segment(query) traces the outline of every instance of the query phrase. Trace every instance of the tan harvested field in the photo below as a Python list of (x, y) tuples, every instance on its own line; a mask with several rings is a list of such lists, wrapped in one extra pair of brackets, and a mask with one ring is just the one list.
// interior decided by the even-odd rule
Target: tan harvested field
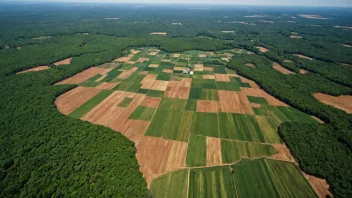
[(315, 116), (310, 116), (317, 121), (322, 124), (324, 124), (324, 121), (323, 121)]
[(143, 89), (150, 89), (153, 85), (156, 80), (157, 76), (157, 74), (147, 74), (141, 82), (142, 86), (140, 87)]
[(195, 64), (194, 69), (194, 71), (204, 71), (204, 65), (202, 64)]
[(126, 79), (127, 78), (136, 71), (138, 70), (138, 67), (134, 67), (129, 70), (124, 71), (120, 74), (119, 75), (118, 77), (122, 79)]
[(323, 179), (309, 175), (305, 175), (308, 180), (312, 186), (314, 190), (318, 195), (320, 198), (324, 198), (328, 195), (330, 195), (332, 198), (332, 194), (329, 192), (329, 188), (330, 186), (325, 179)]
[(247, 96), (261, 97), (265, 98), (270, 105), (275, 106), (288, 106), (288, 105), (280, 101), (264, 91), (265, 90), (260, 89), (248, 88), (241, 88), (243, 94)]
[(92, 67), (71, 77), (60, 82), (56, 83), (56, 85), (61, 84), (79, 84), (96, 75), (96, 74), (100, 74), (103, 75), (107, 73), (112, 69), (110, 68), (106, 68)]
[(173, 73), (173, 70), (171, 69), (163, 69), (163, 71), (161, 72), (168, 73)]
[(272, 144), (272, 145), (275, 149), (275, 150), (279, 152), (278, 154), (275, 154), (267, 158), (270, 158), (283, 161), (296, 162), (295, 158), (291, 155), (290, 151), (286, 145), (284, 144)]
[(130, 55), (126, 57), (121, 57), (114, 60), (114, 62), (124, 62), (124, 63), (129, 61), (133, 56), (134, 55)]
[(352, 96), (348, 95), (344, 95), (336, 97), (325, 94), (319, 93), (313, 93), (314, 97), (318, 99), (321, 102), (325, 104), (330, 105), (334, 107), (345, 111), (349, 114), (352, 114)]
[(344, 63), (340, 63), (341, 65), (346, 66), (352, 66), (351, 64)]
[(254, 47), (260, 50), (260, 52), (263, 52), (264, 53), (269, 51), (269, 49), (259, 46), (256, 46)]
[(140, 105), (143, 106), (154, 108), (158, 108), (159, 105), (161, 101), (161, 98), (150, 97), (146, 96), (143, 101)]
[(304, 37), (300, 36), (291, 35), (290, 38), (295, 39), (302, 39)]
[(300, 58), (311, 60), (312, 60), (314, 59), (300, 54), (294, 54), (294, 55), (299, 57)]
[(175, 66), (173, 70), (176, 71), (182, 71), (186, 68), (184, 67), (180, 67), (176, 66), (176, 68)]
[(132, 49), (129, 51), (133, 54), (138, 54), (140, 51)]
[(347, 44), (342, 44), (343, 46), (351, 48), (352, 46)]
[(173, 54), (173, 56), (171, 57), (175, 58), (179, 58), (180, 56), (180, 54)]
[(221, 58), (221, 60), (229, 62), (231, 60), (228, 58), (225, 57)]
[(110, 90), (119, 84), (118, 82), (114, 83), (103, 82), (103, 83), (97, 86), (96, 89), (99, 89)]
[(215, 113), (219, 112), (220, 105), (218, 101), (199, 100), (197, 100), (197, 107), (196, 111), (199, 112), (204, 112)]
[(50, 69), (50, 67), (48, 66), (39, 66), (34, 68), (33, 68), (19, 72), (15, 73), (18, 74), (20, 74), (29, 72), (40, 71)]
[(221, 82), (219, 81), (224, 82), (230, 82), (230, 79), (228, 75), (226, 74), (214, 74), (215, 76), (215, 80)]
[(251, 51), (247, 51), (248, 56), (249, 55), (253, 55), (255, 53)]
[(143, 62), (146, 62), (150, 60), (150, 58), (140, 58), (136, 61), (141, 63)]
[(206, 165), (209, 166), (213, 166), (220, 165), (222, 164), (221, 145), (221, 139), (219, 138), (206, 137)]
[(203, 75), (203, 79), (215, 79), (215, 75)]
[(203, 70), (206, 71), (213, 71), (215, 70), (211, 67), (203, 67)]
[(71, 113), (76, 109), (82, 105), (101, 91), (101, 90), (93, 88), (83, 87), (78, 87), (76, 88), (71, 90), (62, 95), (57, 98), (56, 97), (55, 103), (59, 111), (65, 115), (69, 115)]
[(168, 140), (161, 138), (144, 136), (138, 144), (136, 145), (137, 149), (137, 153), (136, 155), (140, 165), (140, 170), (143, 174), (147, 182), (148, 188), (149, 188), (152, 180), (159, 175), (168, 171), (176, 170), (178, 169), (185, 168), (185, 162), (187, 150), (187, 143), (178, 141)]
[(156, 56), (158, 53), (158, 51), (153, 51), (148, 54), (150, 56)]
[(164, 97), (175, 98), (184, 99), (188, 99), (190, 93), (192, 80), (191, 78), (184, 78), (179, 81), (169, 81), (167, 88), (164, 94)]
[(276, 22), (271, 21), (259, 20), (264, 23), (269, 23), (274, 24)]
[(290, 60), (284, 60), (285, 63), (292, 63), (294, 61)]
[(199, 57), (202, 58), (206, 58), (208, 56), (205, 54), (200, 54)]
[(151, 88), (151, 90), (163, 91), (167, 91), (166, 90), (169, 83), (169, 81), (166, 81), (156, 80)]
[(263, 15), (252, 15), (248, 16), (244, 16), (247, 18), (261, 18), (266, 16)]
[(250, 63), (246, 63), (246, 66), (254, 68), (256, 68), (256, 66), (254, 64)]
[(167, 33), (165, 32), (153, 32), (150, 34), (155, 35), (167, 35)]
[(54, 63), (52, 63), (56, 66), (65, 65), (69, 65), (71, 62), (72, 58), (68, 58)]
[(144, 75), (146, 75), (150, 72), (146, 71), (140, 71), (139, 74)]
[(309, 73), (309, 71), (302, 69), (300, 69), (300, 74), (304, 74)]
[(348, 29), (352, 30), (352, 26), (333, 26), (336, 28)]
[(301, 15), (297, 15), (302, 17), (305, 18), (314, 19), (318, 19), (325, 20), (329, 18), (325, 18), (319, 15), (315, 15), (303, 14), (299, 14)]
[(245, 94), (241, 92), (230, 91), (218, 90), (219, 100), (222, 113), (223, 112), (232, 113), (247, 114), (251, 114), (253, 115), (254, 113), (250, 104)]
[(255, 103), (250, 103), (251, 107), (254, 108), (260, 108), (261, 106), (261, 104)]
[(235, 31), (229, 31), (228, 31), (225, 30), (220, 32), (224, 33), (235, 33)]
[(272, 67), (276, 70), (282, 73), (287, 75), (288, 74), (294, 74), (296, 73), (292, 72), (289, 70), (283, 67), (279, 64), (275, 62), (274, 62)]
[(255, 89), (260, 89), (259, 85), (258, 85), (253, 81), (248, 79), (241, 76), (239, 76), (236, 74), (235, 73), (234, 77), (239, 77), (243, 83), (249, 83), (252, 88)]
[(147, 67), (154, 68), (158, 68), (159, 66), (159, 64), (151, 64)]

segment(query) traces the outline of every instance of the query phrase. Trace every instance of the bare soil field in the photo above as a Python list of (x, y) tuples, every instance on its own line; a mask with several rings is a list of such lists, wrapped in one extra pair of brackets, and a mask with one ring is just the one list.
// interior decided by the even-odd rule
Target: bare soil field
[(114, 60), (113, 62), (128, 62), (133, 56), (133, 54), (131, 54), (126, 57), (121, 57)]
[(19, 72), (15, 73), (18, 74), (20, 74), (29, 72), (40, 71), (48, 69), (50, 69), (50, 67), (48, 66), (40, 66), (33, 68)]
[[(258, 85), (253, 81), (248, 79), (241, 76), (239, 76), (239, 77), (243, 83), (249, 83), (252, 88), (255, 89), (260, 89), (259, 85)], [(237, 73), (236, 76), (233, 77), (238, 77)]]
[(202, 58), (206, 58), (208, 56), (205, 54), (200, 54), (199, 57)]
[(227, 74), (215, 74), (215, 80), (221, 82), (230, 82), (230, 79)]
[(352, 30), (352, 26), (334, 26), (335, 28), (348, 29)]
[(83, 87), (78, 87), (76, 88), (71, 90), (62, 95), (60, 95), (57, 99), (56, 97), (55, 103), (59, 111), (65, 115), (69, 115), (71, 113), (76, 109), (82, 105), (101, 91), (101, 90), (93, 88)]
[(151, 90), (164, 91), (166, 91), (169, 81), (166, 81), (156, 80), (151, 88)]
[(352, 46), (347, 44), (342, 44), (343, 46), (351, 48)]
[(283, 67), (279, 64), (275, 62), (274, 62), (272, 67), (276, 70), (286, 75), (290, 74), (294, 74), (296, 73), (292, 72), (289, 70)]
[(336, 108), (346, 111), (348, 114), (352, 114), (352, 96), (348, 95), (344, 95), (337, 97), (324, 94), (320, 93), (315, 93), (314, 96), (316, 98), (321, 102), (325, 104), (330, 105)]
[(154, 108), (158, 108), (159, 105), (161, 101), (161, 98), (157, 98), (151, 97), (146, 96), (143, 101), (140, 105), (143, 106)]
[(304, 74), (309, 73), (309, 71), (302, 69), (300, 69), (300, 74)]
[(168, 81), (167, 87), (165, 93), (164, 92), (164, 97), (175, 98), (184, 99), (188, 99), (190, 93), (192, 80), (191, 78), (184, 78), (180, 80), (182, 81)]
[(168, 73), (173, 73), (173, 70), (171, 69), (163, 69), (163, 71), (161, 72)]
[(297, 15), (304, 18), (313, 19), (318, 19), (325, 20), (329, 18), (325, 18), (319, 15), (315, 15), (303, 14), (299, 14), (301, 15)]
[(96, 74), (100, 74), (104, 75), (105, 74), (111, 70), (111, 68), (104, 68), (92, 67), (71, 77), (55, 84), (55, 85), (64, 84), (79, 84), (96, 75)]
[(290, 151), (286, 145), (284, 144), (272, 144), (272, 145), (275, 149), (275, 150), (279, 152), (278, 154), (275, 154), (267, 158), (269, 158), (283, 161), (294, 162), (295, 162), (295, 158), (291, 155)]
[(114, 83), (103, 82), (103, 83), (97, 86), (96, 89), (99, 89), (110, 90), (119, 84), (118, 82)]
[(261, 97), (265, 98), (270, 105), (275, 106), (288, 106), (288, 105), (280, 101), (267, 93), (263, 90), (261, 89), (245, 88), (241, 88), (243, 94), (247, 96), (250, 96)]
[(220, 165), (222, 164), (221, 145), (221, 139), (219, 138), (206, 137), (206, 165), (209, 166), (213, 166)]
[(304, 37), (300, 36), (291, 35), (290, 38), (295, 39), (302, 39)]
[(173, 56), (171, 57), (175, 58), (179, 58), (180, 56), (180, 54), (173, 54)]
[(167, 33), (165, 32), (153, 32), (150, 34), (155, 35), (167, 35)]
[(149, 61), (151, 59), (149, 58), (140, 58), (136, 61), (141, 63)]
[(312, 60), (314, 59), (300, 54), (294, 54), (294, 55), (299, 57), (300, 58), (306, 59), (308, 60)]
[(150, 89), (153, 85), (156, 80), (157, 76), (156, 74), (147, 74), (141, 82), (142, 86), (140, 87), (143, 89)]
[(323, 123), (325, 122), (320, 119), (314, 116), (310, 116), (317, 121), (322, 124), (325, 124)]
[(254, 64), (250, 63), (246, 63), (246, 66), (254, 68), (256, 68), (256, 66)]
[(123, 71), (121, 74), (120, 73), (118, 77), (122, 79), (126, 79), (127, 78), (133, 73), (138, 70), (138, 67), (134, 67), (129, 70)]
[(147, 67), (154, 68), (158, 68), (159, 66), (159, 64), (151, 64)]
[(229, 31), (228, 31), (225, 30), (220, 32), (224, 33), (235, 33), (235, 31)]
[(222, 113), (223, 112), (232, 113), (247, 114), (251, 114), (253, 115), (254, 113), (248, 100), (245, 94), (241, 92), (230, 91), (218, 90), (219, 99)]
[(176, 71), (182, 71), (186, 68), (185, 67), (181, 67), (177, 66), (176, 67), (175, 66), (173, 70)]
[(54, 63), (52, 63), (56, 66), (65, 65), (69, 65), (71, 62), (72, 58), (68, 58)]
[(156, 177), (168, 171), (180, 169), (185, 167), (185, 162), (187, 150), (187, 143), (178, 141), (168, 140), (161, 138), (144, 136), (141, 140), (136, 146), (137, 148), (137, 153), (136, 155), (140, 165), (140, 170), (143, 174), (147, 182), (148, 188), (149, 188), (152, 180)]
[(317, 193), (319, 197), (324, 198), (328, 195), (330, 195), (332, 198), (332, 194), (328, 191), (330, 185), (329, 185), (325, 179), (323, 179), (309, 175), (305, 175), (308, 180), (311, 184), (315, 192)]
[(215, 79), (215, 75), (203, 75), (203, 79)]
[(340, 63), (341, 65), (346, 66), (352, 66), (351, 64), (344, 63)]
[(260, 50), (260, 52), (263, 52), (264, 53), (269, 51), (269, 49), (259, 46), (255, 46), (256, 48)]
[(197, 100), (197, 107), (196, 111), (199, 112), (204, 112), (215, 113), (219, 112), (220, 105), (218, 101), (199, 100)]
[(210, 67), (203, 67), (203, 70), (206, 71), (214, 71), (214, 68)]

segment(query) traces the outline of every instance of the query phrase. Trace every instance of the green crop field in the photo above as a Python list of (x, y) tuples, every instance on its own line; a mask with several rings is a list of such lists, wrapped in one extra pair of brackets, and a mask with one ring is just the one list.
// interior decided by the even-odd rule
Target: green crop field
[(187, 100), (183, 99), (164, 98), (163, 98), (159, 105), (159, 108), (169, 110), (181, 110), (185, 109), (185, 108), (187, 104)]
[(180, 170), (173, 172), (171, 172), (154, 179), (151, 185), (150, 190), (154, 197), (182, 198), (186, 198), (187, 196), (188, 180), (188, 171), (189, 170), (185, 169), (184, 170)]
[(198, 88), (191, 88), (190, 95), (189, 94), (189, 99), (202, 100), (209, 100), (218, 101), (218, 94), (216, 89), (212, 89)]
[(150, 121), (152, 118), (154, 114), (155, 110), (156, 109), (148, 107), (142, 106), (138, 106), (135, 110), (131, 115), (129, 118), (129, 119), (140, 120)]
[(195, 112), (193, 113), (192, 122), (191, 133), (196, 135), (200, 135), (214, 137), (219, 137), (218, 126), (218, 115), (215, 113), (207, 113)]
[(217, 197), (236, 197), (236, 191), (234, 186), (234, 182), (229, 167), (213, 167), (215, 168), (192, 169), (190, 170), (189, 187), (189, 197), (195, 198), (198, 197), (210, 198)]
[(89, 100), (71, 113), (69, 116), (74, 118), (79, 119), (82, 117), (105, 99), (113, 93), (113, 91), (107, 90), (102, 90), (102, 91)]
[(227, 164), (234, 163), (238, 161), (242, 158), (256, 158), (268, 156), (278, 153), (271, 145), (263, 144), (259, 143), (245, 142), (240, 142), (228, 140), (221, 140), (221, 145), (222, 157), (223, 163)]
[(197, 107), (197, 100), (187, 100), (187, 104), (185, 108), (185, 110), (192, 111), (196, 111)]
[(207, 137), (190, 135), (189, 138), (188, 150), (187, 151), (186, 165), (190, 167), (205, 166), (206, 164), (206, 138)]
[(116, 106), (121, 107), (127, 107), (133, 100), (133, 98), (126, 97)]

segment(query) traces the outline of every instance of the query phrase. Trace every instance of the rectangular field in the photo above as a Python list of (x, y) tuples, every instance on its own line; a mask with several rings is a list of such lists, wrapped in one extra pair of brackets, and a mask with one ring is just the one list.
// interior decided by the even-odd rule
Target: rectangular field
[(205, 166), (206, 164), (206, 138), (207, 137), (190, 135), (189, 137), (189, 141), (186, 160), (186, 165), (190, 167)]
[(214, 137), (219, 137), (218, 126), (218, 118), (217, 113), (208, 113), (198, 112), (194, 112), (192, 117), (192, 121), (191, 134), (198, 135)]
[(138, 106), (133, 112), (129, 118), (130, 119), (137, 120), (141, 120), (150, 121), (152, 118), (154, 114), (155, 110), (155, 108), (153, 108), (142, 106)]
[(168, 173), (157, 178), (153, 180), (151, 186), (150, 190), (154, 198), (155, 197), (168, 197), (183, 198), (187, 197), (188, 177), (188, 172), (190, 172), (186, 169), (182, 169), (184, 170), (180, 170), (173, 172)]

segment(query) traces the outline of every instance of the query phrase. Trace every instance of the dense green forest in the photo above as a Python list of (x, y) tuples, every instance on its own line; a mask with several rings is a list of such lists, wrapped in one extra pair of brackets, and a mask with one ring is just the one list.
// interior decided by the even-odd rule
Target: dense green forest
[[(175, 52), (195, 49), (209, 51), (233, 48), (243, 48), (256, 53), (252, 55), (242, 54), (234, 57), (228, 66), (244, 76), (253, 80), (269, 93), (292, 106), (311, 115), (317, 116), (326, 123), (321, 125), (313, 125), (293, 123), (284, 123), (279, 128), (280, 135), (299, 162), (302, 169), (308, 173), (327, 179), (334, 197), (352, 197), (351, 169), (352, 157), (352, 116), (342, 111), (321, 103), (313, 97), (313, 93), (320, 92), (332, 95), (352, 94), (352, 67), (340, 65), (340, 63), (352, 64), (352, 49), (340, 44), (352, 44), (352, 34), (350, 30), (342, 30), (332, 26), (339, 25), (351, 26), (352, 22), (351, 10), (342, 8), (267, 8), (253, 7), (249, 10), (239, 7), (221, 7), (213, 6), (206, 9), (195, 9), (183, 6), (168, 7), (161, 5), (138, 7), (134, 5), (115, 5), (95, 4), (91, 5), (59, 4), (28, 4), (2, 3), (0, 15), (0, 90), (0, 146), (0, 197), (132, 197), (148, 197), (148, 192), (145, 181), (139, 170), (139, 166), (135, 156), (136, 148), (128, 139), (108, 128), (69, 118), (59, 113), (54, 103), (55, 98), (75, 86), (51, 86), (55, 83), (90, 67), (111, 61), (122, 55), (123, 51), (131, 47), (154, 46), (168, 52)], [(273, 61), (279, 62), (288, 69), (297, 73), (301, 67), (311, 72), (307, 74), (284, 75), (271, 68)], [(52, 69), (18, 75), (14, 73), (40, 65), (50, 65)], [(312, 13), (332, 18), (329, 20), (314, 20), (298, 17), (301, 13)], [(52, 63), (70, 57), (74, 57), (70, 65), (55, 67)], [(302, 54), (315, 59), (311, 61), (298, 58), (292, 54)], [(261, 53), (253, 46), (262, 46), (268, 48), (269, 52)], [(289, 37), (293, 31), (304, 38), (295, 40)], [(156, 31), (167, 32), (167, 36), (149, 35)], [(256, 64), (257, 68), (245, 67), (248, 62)], [(266, 16), (262, 18), (245, 17), (257, 14)], [(225, 30), (236, 32), (231, 34), (221, 33)], [(294, 61), (290, 64), (284, 62), (285, 58)], [(266, 24), (260, 20), (274, 21)], [(105, 18), (119, 18), (119, 20), (110, 20)], [(182, 23), (182, 25), (172, 25), (172, 23)], [(296, 21), (291, 24), (285, 21)], [(41, 36), (52, 36), (34, 39)], [(308, 25), (320, 25), (314, 27)]]

